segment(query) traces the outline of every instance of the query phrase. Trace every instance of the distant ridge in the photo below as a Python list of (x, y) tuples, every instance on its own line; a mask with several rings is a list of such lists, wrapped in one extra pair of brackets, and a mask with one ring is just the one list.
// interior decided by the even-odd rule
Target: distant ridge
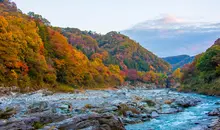
[(181, 68), (186, 64), (190, 63), (194, 60), (194, 56), (182, 55), (178, 55), (180, 56), (172, 56), (163, 58), (164, 60), (170, 64), (171, 64), (172, 68), (172, 70), (176, 70), (177, 68)]

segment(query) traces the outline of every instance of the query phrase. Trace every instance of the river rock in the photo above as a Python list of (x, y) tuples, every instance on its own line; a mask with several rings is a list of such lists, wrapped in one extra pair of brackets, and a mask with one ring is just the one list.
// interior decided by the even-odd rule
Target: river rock
[(217, 108), (208, 113), (208, 116), (220, 116), (220, 108)]
[(195, 106), (201, 101), (199, 99), (187, 97), (183, 97), (185, 98), (179, 98), (174, 102), (177, 104), (182, 107), (187, 108), (188, 107)]
[[(135, 114), (131, 113), (130, 116), (132, 118), (142, 118), (143, 115), (141, 114)], [(145, 115), (144, 116), (145, 118)]]
[(148, 107), (149, 106), (145, 107), (143, 107), (145, 108), (140, 111), (143, 113), (151, 114), (153, 111), (156, 111), (160, 108)]
[(14, 86), (10, 87), (0, 87), (0, 97), (3, 96), (9, 96), (14, 94), (15, 93), (20, 92), (20, 89), (18, 87)]
[(44, 90), (42, 94), (44, 95), (42, 96), (49, 96), (55, 94), (51, 91), (46, 90), (45, 91)]
[(206, 130), (220, 130), (220, 118), (219, 118), (215, 120), (209, 125), (207, 126), (210, 127)]
[(164, 103), (167, 104), (171, 104), (174, 100), (165, 100)]
[(43, 112), (41, 113), (36, 113), (29, 115), (28, 115), (25, 117), (13, 120), (5, 120), (0, 123), (0, 130), (31, 130), (35, 129), (34, 127), (34, 123), (38, 122), (42, 124), (46, 124), (51, 122), (55, 122), (64, 120), (67, 117), (60, 115), (54, 114), (50, 112)]
[(129, 124), (129, 121), (132, 125), (134, 122), (147, 121), (148, 121), (150, 116), (146, 114), (136, 114), (131, 112), (133, 111), (126, 111), (125, 113), (125, 117), (128, 117), (126, 118), (125, 119), (127, 124)]
[(63, 120), (67, 118), (67, 116), (59, 114), (53, 113), (50, 111), (45, 111), (47, 112), (35, 113), (28, 116), (35, 117), (36, 117), (40, 119), (40, 122), (45, 124), (46, 123), (54, 122), (58, 122)]
[(214, 104), (216, 105), (220, 105), (220, 101), (219, 101)]
[(157, 104), (153, 101), (149, 99), (145, 99), (143, 100), (142, 101), (142, 102), (146, 102), (148, 105), (148, 106), (152, 107), (156, 105)]
[(8, 122), (6, 123), (8, 124), (2, 125), (1, 124), (0, 129), (3, 130), (31, 130), (35, 129), (31, 126), (33, 125), (26, 125), (24, 121), (25, 120), (16, 120), (18, 121)]
[(124, 126), (120, 119), (117, 117), (111, 114), (91, 114), (87, 115), (79, 115), (72, 118), (67, 119), (60, 122), (54, 123), (52, 123), (48, 125), (43, 128), (45, 130), (54, 126), (54, 128), (59, 129), (71, 129), (75, 130), (80, 129), (88, 129), (93, 128), (93, 130), (125, 130)]
[(0, 119), (7, 119), (14, 115), (15, 113), (16, 115), (16, 109), (14, 108), (7, 108), (4, 110), (0, 110)]
[(122, 120), (123, 124), (127, 125), (128, 124), (134, 124), (141, 123), (143, 121), (141, 119), (129, 118), (122, 118)]
[[(3, 108), (12, 106), (16, 108), (17, 114), (13, 115), (8, 119), (0, 120), (0, 129), (33, 129), (33, 123), (35, 122), (39, 125), (47, 125), (42, 129), (52, 129), (50, 130), (66, 129), (98, 130), (102, 129), (107, 130), (116, 129), (122, 124), (121, 121), (125, 124), (132, 124), (144, 122), (157, 117), (162, 115), (160, 114), (167, 114), (176, 113), (183, 110), (185, 106), (186, 107), (195, 105), (200, 101), (195, 98), (196, 97), (200, 98), (201, 97), (194, 94), (183, 94), (175, 92), (171, 92), (168, 94), (163, 90), (153, 90), (147, 91), (140, 89), (136, 88), (133, 90), (126, 89), (110, 91), (112, 90), (104, 91), (90, 90), (83, 93), (77, 93), (73, 94), (61, 93), (50, 95), (52, 94), (42, 94), (44, 93), (39, 91), (29, 95), (27, 94), (21, 95), (14, 98), (14, 96), (2, 97), (0, 101), (1, 102), (0, 106)], [(211, 103), (212, 107), (218, 107), (215, 104), (216, 100), (212, 100)], [(203, 125), (203, 123), (199, 121), (196, 121), (196, 124), (191, 125)], [(120, 115), (119, 118), (110, 114), (105, 115), (104, 113), (111, 113), (115, 115)], [(208, 118), (218, 118), (216, 117), (208, 117), (205, 115)], [(207, 111), (207, 109), (205, 107), (204, 111)], [(198, 114), (204, 114), (204, 112)], [(162, 126), (166, 126), (163, 123)], [(119, 127), (121, 130), (123, 127)], [(203, 99), (202, 95), (201, 99)], [(29, 111), (31, 112), (24, 112)]]
[(154, 110), (151, 114), (151, 118), (154, 118), (159, 117), (159, 114), (155, 111)]
[(163, 114), (173, 114), (176, 113), (181, 112), (184, 110), (180, 107), (175, 107), (175, 108), (168, 105), (163, 105), (162, 108), (162, 110), (158, 113)]
[(130, 117), (133, 113), (130, 111), (126, 111), (125, 114), (126, 117)]
[(40, 101), (42, 102), (38, 102), (34, 103), (28, 107), (28, 112), (31, 113), (41, 112), (49, 110), (49, 104), (48, 106), (49, 103), (45, 101)]
[(25, 116), (25, 118), (13, 120), (7, 121), (9, 120), (4, 120), (4, 123), (3, 120), (0, 124), (0, 129), (3, 130), (12, 130), (19, 129), (23, 130), (30, 129), (34, 129), (32, 126), (34, 122), (39, 122), (40, 120), (40, 118), (34, 117), (30, 117), (26, 118)]
[(119, 107), (113, 106), (107, 106), (103, 108), (96, 108), (91, 111), (93, 111), (99, 113), (104, 113), (116, 111), (118, 108)]
[(53, 112), (65, 114), (73, 111), (73, 108), (71, 103), (67, 102), (60, 102), (62, 103), (57, 103), (52, 105), (52, 108)]

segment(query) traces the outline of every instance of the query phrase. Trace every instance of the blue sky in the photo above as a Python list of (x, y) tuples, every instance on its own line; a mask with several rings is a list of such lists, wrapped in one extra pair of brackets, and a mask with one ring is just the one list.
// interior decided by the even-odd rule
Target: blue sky
[(189, 19), (183, 19), (168, 15), (161, 18), (152, 20), (148, 20), (138, 24), (126, 30), (120, 32), (139, 42), (143, 47), (144, 47), (161, 57), (180, 55), (185, 54), (189, 55), (194, 56), (204, 51), (211, 46), (212, 46), (215, 40), (220, 37), (220, 23), (214, 22), (196, 22)]
[(206, 22), (216, 22), (220, 21), (219, 13), (220, 7), (219, 9), (220, 1), (218, 0), (13, 0), (21, 10), (25, 13), (32, 11), (41, 15), (49, 20), (54, 26), (69, 27), (75, 27), (84, 30), (90, 30), (95, 31), (99, 33), (105, 33), (113, 30), (118, 31), (126, 29), (143, 22), (147, 20), (158, 19), (156, 18), (171, 15), (182, 19), (186, 19), (191, 21)]

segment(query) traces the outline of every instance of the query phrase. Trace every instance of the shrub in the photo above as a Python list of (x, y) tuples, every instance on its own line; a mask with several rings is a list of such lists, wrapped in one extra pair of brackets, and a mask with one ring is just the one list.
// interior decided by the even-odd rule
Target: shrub
[(87, 104), (83, 107), (89, 109), (93, 108), (94, 107), (90, 104)]

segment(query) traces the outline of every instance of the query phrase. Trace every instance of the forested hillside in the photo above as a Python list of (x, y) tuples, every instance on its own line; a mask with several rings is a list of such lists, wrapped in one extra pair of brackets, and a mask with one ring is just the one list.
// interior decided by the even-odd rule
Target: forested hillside
[(182, 82), (183, 84), (181, 89), (185, 91), (191, 91), (196, 92), (213, 95), (220, 95), (220, 39), (217, 39), (213, 46), (206, 50), (206, 52), (196, 56), (194, 61), (190, 64), (185, 65), (182, 69), (183, 73)]
[(120, 85), (124, 80), (124, 76), (117, 65), (113, 65), (105, 66), (100, 59), (94, 58), (93, 60), (89, 60), (83, 53), (73, 48), (68, 42), (66, 38), (52, 27), (48, 26), (41, 19), (37, 19), (33, 16), (34, 17), (29, 17), (23, 14), (17, 9), (16, 5), (9, 2), (9, 1), (5, 1), (0, 3), (0, 63), (0, 82), (7, 86), (19, 86), (25, 88), (39, 89), (39, 87), (50, 86), (55, 87), (60, 84), (66, 84), (73, 87), (98, 87)]
[(72, 88), (90, 88), (115, 86), (123, 84), (124, 80), (140, 81), (165, 85), (166, 76), (165, 72), (169, 71), (170, 65), (151, 53), (132, 40), (125, 36), (115, 32), (111, 32), (105, 35), (101, 35), (94, 33), (76, 29), (53, 27), (51, 26), (49, 21), (41, 16), (32, 12), (28, 13), (28, 15), (22, 13), (16, 6), (16, 4), (6, 0), (0, 1), (0, 83), (4, 86), (19, 86), (22, 90), (27, 91), (35, 90), (47, 87), (54, 89), (63, 89), (63, 87), (69, 86)]
[(156, 56), (152, 53), (128, 37), (119, 33), (115, 32), (110, 32), (105, 35), (101, 35), (96, 33), (91, 32), (81, 31), (79, 29), (69, 28), (64, 28), (63, 30), (62, 28), (62, 33), (66, 36), (71, 44), (77, 48), (81, 50), (91, 59), (95, 57), (101, 57), (106, 65), (111, 64), (115, 64), (119, 65), (121, 69), (125, 70), (130, 69), (135, 69), (139, 71), (149, 71), (151, 70), (157, 72), (165, 72), (169, 71), (170, 67), (169, 64), (164, 61)]

